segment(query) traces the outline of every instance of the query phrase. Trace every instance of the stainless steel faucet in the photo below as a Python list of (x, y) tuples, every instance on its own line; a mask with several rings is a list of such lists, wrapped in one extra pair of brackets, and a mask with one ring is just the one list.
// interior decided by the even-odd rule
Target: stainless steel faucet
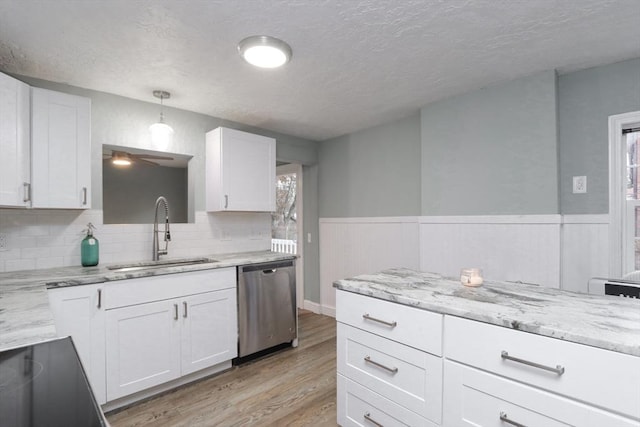
[[(169, 210), (168, 203), (165, 197), (161, 196), (156, 200), (155, 207), (155, 212), (153, 234), (153, 247), (152, 260), (155, 261), (159, 260), (159, 255), (168, 255), (168, 242), (171, 240), (169, 222)], [(158, 209), (161, 203), (164, 205), (165, 217), (165, 221), (164, 236), (165, 246), (163, 250), (159, 250), (158, 227)]]

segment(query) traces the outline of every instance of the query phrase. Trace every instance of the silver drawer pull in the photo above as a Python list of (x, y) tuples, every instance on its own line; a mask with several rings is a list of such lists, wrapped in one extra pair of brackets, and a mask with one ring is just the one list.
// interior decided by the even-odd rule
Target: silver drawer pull
[(390, 327), (393, 328), (397, 326), (397, 322), (395, 321), (389, 322), (379, 319), (372, 317), (367, 313), (366, 313), (362, 315), (363, 319), (372, 321), (380, 323)]
[(366, 356), (365, 358), (364, 356), (364, 361), (371, 364), (381, 368), (393, 374), (397, 373), (399, 368), (395, 367), (391, 368), (382, 364), (371, 359), (370, 356)]
[(507, 413), (503, 411), (504, 412), (500, 412), (500, 420), (505, 423), (512, 425), (516, 427), (527, 427), (525, 425), (509, 419)]
[(560, 376), (565, 372), (565, 368), (560, 365), (556, 365), (556, 367), (551, 367), (533, 362), (526, 360), (514, 357), (509, 355), (507, 351), (501, 351), (501, 358), (506, 360), (510, 360), (515, 362), (520, 363), (540, 369), (555, 373)]
[(178, 304), (174, 304), (174, 320), (178, 320), (179, 316), (178, 309), (179, 311), (178, 307)]
[(369, 422), (373, 424), (377, 427), (384, 427), (383, 425), (374, 420), (371, 416), (369, 412), (368, 412), (364, 414), (364, 419)]

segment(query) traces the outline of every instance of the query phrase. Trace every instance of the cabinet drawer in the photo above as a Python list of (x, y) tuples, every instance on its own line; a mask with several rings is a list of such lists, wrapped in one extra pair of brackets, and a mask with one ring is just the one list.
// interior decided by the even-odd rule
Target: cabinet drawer
[(336, 300), (336, 317), (337, 321), (347, 324), (428, 352), (438, 356), (442, 356), (442, 315), (404, 305), (344, 291), (337, 291)]
[[(536, 427), (566, 427), (567, 425), (585, 427), (639, 427), (639, 422), (583, 404), (488, 373), (453, 362), (445, 360), (444, 365), (446, 382), (444, 388), (443, 425), (454, 427), (463, 426), (506, 427), (510, 425)], [(500, 418), (506, 416), (506, 421)]]
[(423, 417), (439, 423), (441, 415), (442, 359), (418, 350), (338, 322), (337, 329), (337, 372), (347, 377)]
[(437, 425), (377, 394), (338, 373), (337, 378), (337, 420), (342, 427), (363, 426), (373, 426), (377, 423), (385, 427), (402, 426), (415, 426), (436, 427)]
[[(445, 317), (445, 357), (531, 385), (640, 419), (640, 358), (632, 356), (506, 328), (449, 316)], [(524, 363), (530, 362), (554, 369), (558, 366), (564, 368), (564, 372), (555, 372)], [(511, 356), (522, 360), (511, 360)]]
[(116, 281), (107, 283), (105, 287), (104, 304), (106, 310), (115, 308), (145, 303), (153, 301), (158, 301), (201, 293), (236, 287), (236, 270), (233, 266), (228, 268), (214, 269), (164, 275)]

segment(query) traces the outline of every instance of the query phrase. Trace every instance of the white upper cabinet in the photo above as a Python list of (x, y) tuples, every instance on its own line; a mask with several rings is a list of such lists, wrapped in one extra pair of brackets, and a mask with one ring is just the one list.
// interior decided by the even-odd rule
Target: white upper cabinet
[(220, 127), (206, 133), (206, 211), (245, 211), (270, 212), (275, 210), (275, 169), (276, 143), (275, 139), (227, 128)]
[(90, 127), (91, 101), (87, 98), (32, 87), (31, 93), (32, 147), (32, 208), (50, 208), (85, 209), (91, 207), (91, 150)]
[(9, 76), (0, 73), (0, 206), (17, 207), (26, 207), (30, 206), (29, 197), (30, 173), (30, 135), (29, 86)]

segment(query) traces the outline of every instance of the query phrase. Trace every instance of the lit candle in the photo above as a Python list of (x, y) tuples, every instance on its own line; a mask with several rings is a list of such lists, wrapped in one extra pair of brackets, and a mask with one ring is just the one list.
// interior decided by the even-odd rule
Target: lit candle
[(461, 273), (461, 277), (460, 279), (462, 284), (466, 286), (476, 287), (482, 285), (483, 281), (482, 270), (477, 268), (470, 268), (466, 269), (462, 269)]

